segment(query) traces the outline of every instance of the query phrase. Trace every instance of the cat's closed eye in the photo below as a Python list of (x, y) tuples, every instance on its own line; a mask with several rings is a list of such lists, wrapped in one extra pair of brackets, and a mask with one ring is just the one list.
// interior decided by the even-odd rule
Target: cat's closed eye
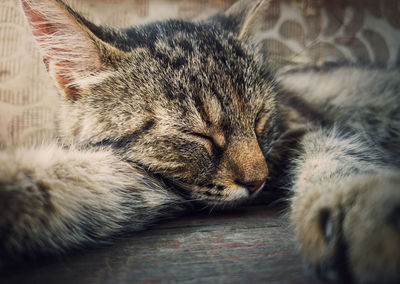
[(202, 142), (209, 153), (211, 155), (213, 155), (215, 151), (214, 150), (218, 148), (218, 147), (213, 138), (213, 137), (200, 133), (196, 132), (191, 132), (190, 135), (196, 138)]
[(196, 132), (191, 132), (190, 135), (206, 143), (206, 148), (210, 155), (216, 155), (217, 153), (221, 153), (225, 147), (225, 142), (226, 144), (225, 138), (222, 134), (218, 133), (207, 134)]
[(189, 134), (198, 138), (200, 138), (209, 142), (213, 144), (215, 144), (213, 137), (209, 136), (206, 135), (201, 133), (196, 132), (192, 132)]

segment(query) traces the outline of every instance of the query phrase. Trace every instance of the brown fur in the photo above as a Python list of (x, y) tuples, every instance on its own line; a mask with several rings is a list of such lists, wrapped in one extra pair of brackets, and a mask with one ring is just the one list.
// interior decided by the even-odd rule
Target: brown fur
[(107, 240), (119, 234), (142, 229), (157, 221), (199, 208), (230, 207), (247, 202), (264, 190), (268, 192), (276, 190), (292, 193), (290, 218), (299, 246), (307, 260), (329, 281), (354, 280), (362, 282), (394, 281), (400, 280), (399, 180), (396, 176), (400, 165), (399, 152), (396, 147), (400, 138), (399, 71), (342, 66), (328, 71), (302, 69), (279, 73), (277, 84), (252, 37), (257, 30), (257, 22), (268, 5), (268, 1), (239, 1), (224, 13), (202, 22), (173, 20), (120, 30), (95, 26), (59, 0), (22, 0), (23, 8), (42, 53), (48, 72), (58, 86), (62, 99), (59, 122), (61, 146), (54, 144), (33, 149), (17, 149), (0, 154), (0, 234), (0, 260), (61, 251)]

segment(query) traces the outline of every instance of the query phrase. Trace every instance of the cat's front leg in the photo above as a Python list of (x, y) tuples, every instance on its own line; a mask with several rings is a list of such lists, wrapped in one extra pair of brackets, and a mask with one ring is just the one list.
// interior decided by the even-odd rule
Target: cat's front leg
[(296, 174), (293, 187), (294, 195), (292, 200), (290, 218), (301, 250), (307, 261), (312, 264), (320, 275), (327, 280), (336, 282), (346, 280), (351, 280), (363, 283), (380, 282), (389, 282), (398, 283), (400, 276), (400, 172), (383, 167), (374, 148), (357, 135), (346, 135), (334, 130), (319, 130), (306, 135), (302, 143), (303, 153), (297, 163)]
[(106, 241), (122, 232), (138, 230), (142, 229), (159, 219), (173, 216), (185, 210), (181, 198), (166, 190), (161, 183), (129, 164), (120, 160), (111, 151), (81, 151), (74, 149), (64, 149), (54, 144), (33, 149), (19, 149), (0, 153), (0, 262), (13, 258), (18, 260), (22, 256), (33, 256), (40, 254), (57, 253), (88, 244)]

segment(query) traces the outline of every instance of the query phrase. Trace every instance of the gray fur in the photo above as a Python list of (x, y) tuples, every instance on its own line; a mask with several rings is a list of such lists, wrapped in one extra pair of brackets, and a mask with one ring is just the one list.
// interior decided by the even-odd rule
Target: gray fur
[[(300, 144), (298, 157), (294, 162), (292, 188), (294, 193), (291, 206), (290, 218), (300, 247), (306, 258), (322, 276), (331, 281), (355, 281), (363, 283), (385, 282), (394, 283), (398, 281), (400, 268), (400, 241), (399, 230), (393, 222), (399, 219), (398, 207), (400, 202), (399, 179), (399, 121), (400, 71), (369, 67), (339, 65), (334, 67), (318, 68), (300, 68), (280, 73), (278, 77), (286, 89), (298, 94), (310, 104), (318, 107), (332, 124), (324, 127), (312, 127), (304, 136)], [(328, 239), (325, 234), (325, 227), (328, 223), (331, 231)]]
[[(159, 220), (175, 216), (198, 208), (231, 207), (246, 202), (259, 194), (264, 184), (264, 190), (290, 188), (293, 193), (290, 218), (299, 246), (308, 262), (330, 280), (350, 279), (362, 282), (400, 280), (400, 233), (397, 227), (400, 198), (398, 193), (399, 137), (399, 105), (400, 75), (398, 71), (354, 66), (340, 66), (328, 69), (302, 68), (279, 72), (275, 80), (252, 41), (251, 36), (261, 14), (268, 6), (268, 1), (240, 1), (224, 13), (203, 22), (173, 20), (120, 30), (95, 26), (59, 0), (22, 1), (23, 8), (42, 53), (48, 71), (58, 87), (62, 98), (59, 122), (60, 143), (29, 149), (9, 150), (0, 154), (0, 230), (2, 237), (0, 247), (0, 260), (18, 258), (22, 255), (52, 254), (89, 244), (105, 242), (122, 233), (141, 230)], [(362, 257), (364, 248), (368, 249), (369, 258)]]

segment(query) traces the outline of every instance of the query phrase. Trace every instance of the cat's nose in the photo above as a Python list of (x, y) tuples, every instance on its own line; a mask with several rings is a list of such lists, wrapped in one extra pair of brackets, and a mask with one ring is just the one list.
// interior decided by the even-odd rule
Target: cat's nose
[(227, 171), (226, 175), (231, 177), (236, 184), (247, 189), (248, 193), (252, 194), (261, 189), (268, 176), (268, 166), (259, 144), (256, 138), (252, 137), (248, 139), (241, 138), (230, 145), (225, 152), (221, 163)]
[(261, 188), (265, 183), (266, 179), (261, 179), (263, 180), (255, 180), (251, 181), (237, 180), (236, 181), (237, 184), (244, 187), (248, 190), (249, 194), (251, 194), (255, 192)]

